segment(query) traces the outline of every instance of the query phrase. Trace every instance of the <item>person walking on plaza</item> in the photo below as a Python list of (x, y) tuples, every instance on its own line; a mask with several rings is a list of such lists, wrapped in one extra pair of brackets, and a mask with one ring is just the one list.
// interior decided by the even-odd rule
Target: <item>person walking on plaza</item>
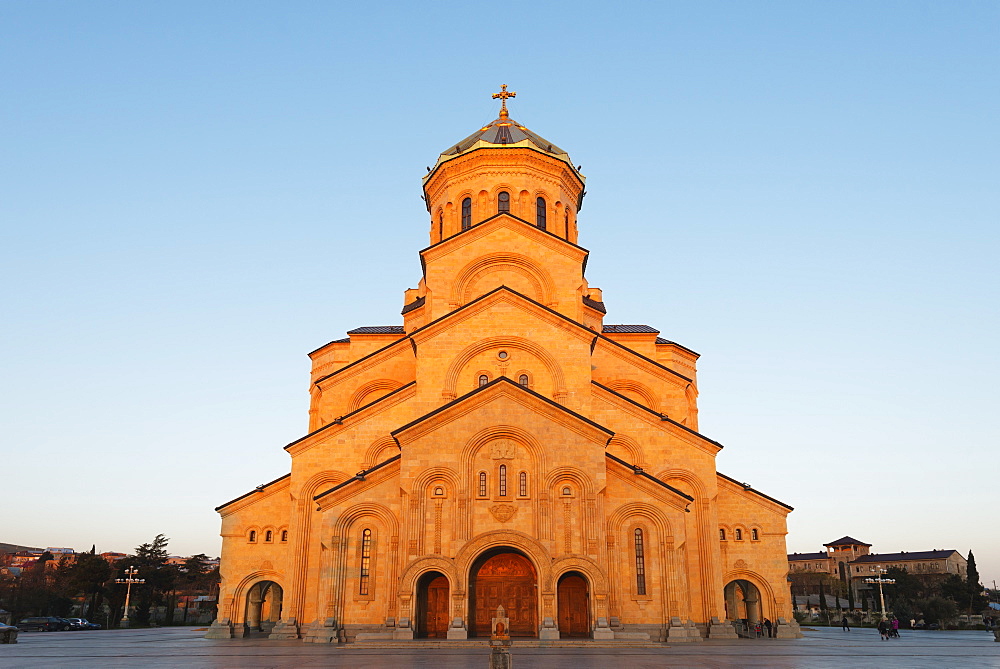
[(773, 635), (773, 626), (771, 621), (766, 617), (763, 622), (764, 626), (766, 629), (766, 636), (771, 639)]
[(899, 622), (895, 615), (892, 619), (891, 624), (892, 636), (898, 638), (899, 638)]
[(842, 617), (842, 630), (845, 631), (850, 631), (849, 621), (846, 615)]
[(886, 620), (880, 620), (877, 626), (882, 640), (888, 640), (888, 626)]

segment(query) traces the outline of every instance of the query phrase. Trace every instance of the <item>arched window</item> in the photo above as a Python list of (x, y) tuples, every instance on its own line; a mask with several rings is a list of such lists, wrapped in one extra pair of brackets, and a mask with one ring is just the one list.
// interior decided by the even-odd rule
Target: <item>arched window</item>
[(267, 542), (272, 542), (273, 540), (273, 533), (271, 530), (267, 530), (265, 534), (265, 538), (264, 541)]
[(478, 489), (478, 493), (479, 497), (487, 497), (487, 476), (486, 472), (480, 472), (479, 475)]
[(500, 465), (499, 470), (499, 494), (502, 498), (507, 495), (507, 465)]
[(510, 194), (505, 191), (500, 191), (498, 194), (498, 213), (506, 213), (510, 211)]
[(523, 374), (519, 376), (519, 381), (518, 381), (520, 385), (527, 388), (529, 385), (529, 380), (527, 374)]
[(521, 471), (519, 475), (519, 496), (526, 497), (528, 493), (527, 478), (527, 474), (525, 471)]
[(371, 556), (372, 530), (367, 528), (363, 530), (362, 537), (360, 566), (359, 591), (360, 595), (369, 595), (370, 578)]
[(472, 202), (471, 198), (467, 197), (463, 199), (461, 207), (461, 226), (462, 230), (470, 228), (472, 220)]
[(565, 211), (565, 232), (566, 238), (567, 242), (570, 238), (570, 226), (569, 207), (567, 207)]
[(248, 537), (249, 542), (256, 542), (257, 540), (257, 534), (256, 530), (251, 530), (249, 533), (249, 539)]
[(483, 374), (478, 377), (478, 385), (481, 387), (486, 385), (489, 383), (489, 379), (488, 375), (484, 374)]
[(738, 528), (736, 529), (735, 530), (735, 539), (739, 541), (740, 540), (742, 540), (742, 530)]
[(284, 529), (281, 533), (281, 542), (287, 542), (288, 538), (288, 531)]
[(545, 230), (546, 228), (546, 202), (544, 198), (538, 197), (536, 201), (536, 224), (540, 229)]
[(726, 531), (724, 528), (720, 528), (719, 532), (720, 534), (720, 540), (726, 540)]
[(757, 529), (751, 529), (751, 540), (755, 541), (759, 540), (759, 536), (758, 531)]
[(644, 543), (643, 530), (639, 528), (635, 528), (634, 533), (636, 571), (636, 595), (646, 595), (645, 569), (644, 558)]
[(439, 240), (443, 240), (443, 221), (444, 217), (443, 212), (439, 212), (438, 224), (439, 232)]

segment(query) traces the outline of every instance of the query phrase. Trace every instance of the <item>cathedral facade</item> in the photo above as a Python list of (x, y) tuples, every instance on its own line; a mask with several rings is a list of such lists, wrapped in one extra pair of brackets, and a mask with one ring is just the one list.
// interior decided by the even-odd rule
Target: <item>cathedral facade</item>
[(507, 609), (513, 636), (543, 638), (645, 639), (676, 642), (735, 636), (740, 625), (770, 618), (781, 636), (797, 636), (786, 578), (786, 517), (792, 508), (716, 470), (716, 457), (723, 446), (698, 432), (696, 353), (645, 325), (606, 325), (603, 294), (584, 277), (589, 252), (578, 244), (578, 220), (586, 181), (565, 151), (509, 118), (504, 87), (499, 118), (443, 152), (423, 179), (423, 194), (430, 217), (429, 245), (419, 252), (422, 275), (417, 287), (405, 291), (401, 325), (359, 327), (311, 352), (309, 433), (284, 447), (291, 457), (291, 472), (219, 507), (223, 538), (219, 613), (207, 636), (219, 638), (257, 634), (315, 642), (423, 638), (461, 639), (486, 636), (497, 605)]

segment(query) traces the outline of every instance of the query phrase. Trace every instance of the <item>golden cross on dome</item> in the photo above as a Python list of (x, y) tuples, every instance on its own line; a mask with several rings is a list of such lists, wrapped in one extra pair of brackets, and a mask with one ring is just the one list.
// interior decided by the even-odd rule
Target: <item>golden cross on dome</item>
[(500, 112), (500, 118), (505, 119), (509, 117), (506, 105), (507, 98), (516, 97), (516, 92), (507, 92), (507, 84), (501, 84), (501, 91), (492, 95), (493, 99), (502, 99), (502, 106)]

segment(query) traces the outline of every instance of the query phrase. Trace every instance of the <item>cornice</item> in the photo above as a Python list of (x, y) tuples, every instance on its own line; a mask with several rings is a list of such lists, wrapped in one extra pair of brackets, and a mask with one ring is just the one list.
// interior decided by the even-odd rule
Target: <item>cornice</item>
[(436, 260), (458, 249), (482, 239), (498, 228), (504, 228), (519, 233), (549, 249), (568, 257), (581, 262), (589, 255), (589, 251), (550, 232), (541, 229), (527, 221), (507, 212), (496, 214), (465, 230), (459, 232), (419, 251), (423, 263)]
[(613, 459), (614, 466), (607, 466), (606, 471), (608, 475), (640, 490), (644, 493), (668, 504), (676, 509), (683, 511), (687, 509), (689, 504), (694, 501), (683, 493), (665, 484), (648, 480), (644, 477), (637, 476), (633, 467)]
[(772, 510), (776, 510), (785, 515), (789, 512), (794, 510), (794, 508), (749, 486), (719, 472), (716, 472), (718, 481), (722, 484), (720, 487), (739, 494), (755, 502), (761, 506)]
[(288, 473), (270, 482), (257, 487), (255, 489), (217, 507), (215, 509), (223, 517), (225, 517), (255, 504), (283, 490), (287, 490), (290, 485), (291, 473)]
[(399, 476), (400, 470), (400, 455), (396, 456), (368, 470), (364, 470), (354, 477), (328, 490), (313, 497), (313, 501), (317, 504), (318, 510), (325, 511), (336, 505), (346, 497), (356, 496)]
[(613, 345), (602, 350), (624, 361), (631, 363), (634, 358), (651, 374), (675, 386), (683, 388), (694, 383), (693, 379), (683, 375), (678, 372), (667, 367), (602, 334), (598, 340)]
[(400, 344), (408, 338), (406, 335), (401, 335), (400, 338), (375, 351), (360, 358), (331, 373), (321, 377), (312, 383), (319, 385), (328, 379), (335, 376), (339, 376), (338, 381), (347, 378), (384, 362), (382, 358), (376, 357), (382, 355), (386, 355), (391, 348)]

